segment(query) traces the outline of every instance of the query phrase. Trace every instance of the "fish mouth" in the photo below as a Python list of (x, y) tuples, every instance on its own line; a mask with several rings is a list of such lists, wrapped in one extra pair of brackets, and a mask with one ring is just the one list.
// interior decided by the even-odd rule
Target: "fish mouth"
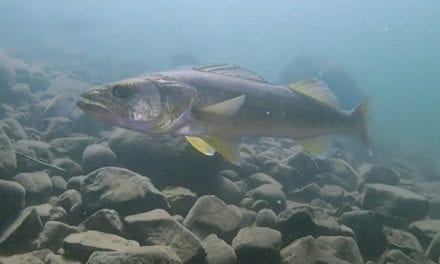
[(102, 119), (106, 119), (112, 116), (116, 115), (108, 108), (105, 105), (93, 100), (88, 99), (82, 96), (76, 103), (76, 106), (83, 111), (90, 114)]

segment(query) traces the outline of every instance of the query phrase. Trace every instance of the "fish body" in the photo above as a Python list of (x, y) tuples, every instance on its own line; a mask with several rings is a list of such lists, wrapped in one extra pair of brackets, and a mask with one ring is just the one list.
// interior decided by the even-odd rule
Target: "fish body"
[(78, 102), (79, 107), (105, 121), (121, 127), (146, 133), (168, 133), (184, 135), (195, 148), (208, 155), (212, 155), (216, 150), (233, 162), (237, 155), (231, 142), (240, 137), (249, 136), (288, 137), (298, 140), (313, 138), (321, 135), (341, 132), (358, 134), (363, 142), (368, 143), (365, 121), (366, 105), (361, 105), (354, 109), (347, 111), (340, 109), (336, 98), (324, 84), (317, 80), (306, 80), (288, 86), (271, 84), (249, 71), (233, 65), (208, 65), (199, 67), (156, 73), (145, 76), (129, 79), (95, 88), (82, 94), (83, 99)]

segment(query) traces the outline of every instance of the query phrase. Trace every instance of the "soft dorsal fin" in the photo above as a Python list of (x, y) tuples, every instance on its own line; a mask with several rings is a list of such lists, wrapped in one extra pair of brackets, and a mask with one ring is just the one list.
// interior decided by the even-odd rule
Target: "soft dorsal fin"
[(245, 95), (243, 95), (224, 101), (202, 108), (202, 111), (205, 112), (214, 114), (225, 117), (229, 117), (234, 115), (238, 110), (240, 110), (243, 105), (245, 99)]
[(299, 81), (294, 83), (287, 85), (289, 89), (301, 94), (312, 98), (335, 108), (340, 108), (340, 104), (338, 99), (328, 86), (323, 82), (317, 79), (307, 79)]
[(212, 156), (216, 151), (226, 159), (234, 164), (239, 165), (239, 152), (237, 144), (231, 140), (225, 138), (214, 136), (206, 136), (202, 138), (186, 136), (185, 137), (192, 146), (197, 150), (205, 155)]
[(209, 64), (207, 65), (200, 66), (193, 68), (193, 69), (197, 71), (213, 73), (229, 76), (247, 80), (264, 83), (268, 83), (262, 77), (251, 71), (242, 67), (236, 65), (228, 64)]

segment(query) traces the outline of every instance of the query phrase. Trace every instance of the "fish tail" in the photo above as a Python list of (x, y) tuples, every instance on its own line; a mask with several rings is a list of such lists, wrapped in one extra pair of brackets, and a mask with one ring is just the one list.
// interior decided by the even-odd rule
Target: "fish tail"
[(362, 142), (367, 146), (369, 152), (371, 152), (370, 147), (370, 143), (368, 133), (367, 121), (367, 117), (369, 106), (369, 99), (367, 99), (352, 110), (352, 115), (355, 121), (355, 132), (359, 137)]

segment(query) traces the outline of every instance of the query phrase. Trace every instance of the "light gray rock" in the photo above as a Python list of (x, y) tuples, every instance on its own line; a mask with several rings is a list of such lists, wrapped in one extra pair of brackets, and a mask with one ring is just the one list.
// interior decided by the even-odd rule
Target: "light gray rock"
[(66, 190), (67, 184), (67, 182), (60, 176), (52, 176), (50, 178), (52, 185), (52, 190), (53, 194), (58, 195), (62, 193)]
[(211, 234), (205, 238), (202, 242), (203, 247), (207, 253), (206, 260), (207, 264), (233, 264), (237, 263), (237, 258), (235, 253), (231, 246), (223, 240), (218, 238), (215, 234)]
[(404, 230), (399, 229), (395, 229), (385, 226), (384, 226), (382, 231), (384, 235), (387, 249), (398, 249), (406, 253), (415, 252), (422, 253), (423, 250), (419, 242), (416, 237), (412, 234)]
[(82, 166), (85, 172), (87, 173), (99, 168), (107, 166), (115, 166), (117, 161), (116, 154), (110, 149), (104, 146), (97, 144), (91, 144), (85, 148), (82, 154)]
[(58, 196), (56, 204), (59, 206), (60, 206), (66, 210), (66, 211), (70, 211), (73, 205), (77, 204), (81, 202), (81, 195), (78, 191), (73, 189), (68, 189), (70, 190), (67, 190), (60, 195)]
[(427, 248), (431, 241), (437, 233), (440, 233), (440, 220), (434, 219), (424, 219), (426, 220), (421, 220), (411, 223), (409, 227), (411, 233), (415, 235), (421, 244), (423, 248)]
[(15, 141), (21, 140), (23, 139), (27, 139), (28, 137), (25, 131), (18, 121), (12, 118), (6, 118), (2, 120), (2, 123), (0, 123), (4, 131), (8, 136), (11, 139)]
[(281, 258), (283, 264), (310, 263), (322, 263), (355, 264), (360, 264), (364, 263), (360, 252), (354, 239), (350, 237), (336, 236), (321, 236), (315, 239), (311, 235), (300, 239), (296, 240), (281, 250)]
[(89, 230), (85, 232), (79, 233), (75, 233), (71, 234), (64, 238), (63, 243), (63, 248), (67, 255), (74, 257), (76, 259), (83, 261), (87, 260), (92, 253), (96, 251), (114, 251), (138, 248), (140, 243), (132, 240), (128, 240), (116, 235), (104, 233), (102, 232)]
[(200, 263), (204, 258), (206, 254), (199, 239), (182, 225), (173, 219), (171, 217), (167, 212), (162, 209), (157, 209), (148, 212), (134, 215), (131, 215), (124, 218), (130, 233), (143, 245), (159, 245), (168, 246), (172, 248), (184, 263)]
[(237, 256), (238, 263), (280, 263), (281, 235), (280, 231), (265, 227), (247, 227), (240, 230), (232, 242), (232, 246)]
[(58, 255), (50, 253), (49, 255), (48, 253), (44, 259), (44, 263), (47, 264), (81, 264), (81, 262), (67, 257), (67, 256), (62, 255)]
[(146, 211), (157, 208), (168, 208), (168, 204), (165, 198), (155, 187), (148, 177), (142, 176), (136, 173), (126, 169), (114, 167), (103, 167), (88, 174), (83, 181), (81, 190), (82, 202), (83, 207), (86, 211), (91, 212), (104, 208), (117, 210), (119, 214), (124, 215), (132, 214)]
[(375, 210), (384, 213), (407, 218), (409, 221), (413, 221), (425, 218), (428, 213), (428, 201), (425, 197), (404, 189), (394, 186), (376, 183), (378, 184), (365, 184), (365, 195), (363, 201), (363, 208), (369, 210)]
[(59, 153), (63, 155), (65, 155), (75, 160), (81, 160), (82, 154), (85, 148), (89, 145), (95, 142), (93, 137), (79, 136), (74, 136), (76, 137), (71, 137), (57, 138), (50, 141), (49, 142), (50, 145)]
[(185, 217), (193, 205), (197, 198), (197, 195), (188, 188), (177, 186), (179, 187), (168, 187), (161, 191), (162, 195), (164, 195), (170, 206), (170, 214), (177, 214)]
[(247, 179), (248, 185), (249, 183), (249, 188), (256, 188), (262, 185), (267, 184), (272, 184), (276, 186), (280, 189), (284, 188), (283, 187), (282, 184), (277, 181), (270, 176), (270, 175), (260, 172), (258, 173), (253, 174)]
[(37, 204), (42, 202), (46, 202), (52, 193), (52, 183), (49, 176), (46, 171), (36, 171), (38, 172), (20, 173), (13, 177), (13, 180), (19, 183), (25, 188), (26, 192), (26, 201), (27, 205)]
[[(52, 161), (52, 165), (59, 167), (65, 170), (65, 172), (60, 174), (66, 179), (67, 179), (71, 178), (75, 176), (81, 175), (83, 174), (83, 170), (81, 166), (79, 164), (72, 160), (68, 158), (57, 158)], [(51, 171), (52, 176), (53, 175), (59, 175), (61, 171), (57, 170), (55, 171)]]
[(181, 264), (182, 262), (176, 254), (172, 249), (166, 246), (144, 246), (134, 249), (124, 250), (120, 250), (113, 252), (96, 252), (92, 254), (86, 264), (150, 264), (154, 263), (167, 264)]
[(235, 234), (243, 218), (241, 211), (236, 207), (230, 205), (228, 206), (221, 200), (215, 196), (211, 195), (207, 195), (199, 198), (189, 212), (184, 221), (184, 225), (201, 239), (203, 239), (208, 235), (212, 233), (229, 242)]
[(38, 248), (47, 248), (55, 252), (62, 247), (62, 243), (64, 238), (73, 233), (78, 233), (78, 227), (70, 226), (64, 223), (57, 221), (49, 221), (45, 223), (42, 231), (39, 236)]
[(43, 224), (48, 221), (57, 221), (66, 222), (67, 220), (67, 212), (61, 207), (51, 205), (53, 204), (45, 203), (47, 204), (42, 204), (34, 206), (32, 206), (37, 212)]
[(44, 262), (45, 257), (49, 254), (53, 254), (53, 252), (47, 249), (40, 249), (42, 250), (37, 250), (26, 253), (15, 255), (8, 257), (0, 259), (0, 263), (5, 264), (46, 264), (46, 262)]

